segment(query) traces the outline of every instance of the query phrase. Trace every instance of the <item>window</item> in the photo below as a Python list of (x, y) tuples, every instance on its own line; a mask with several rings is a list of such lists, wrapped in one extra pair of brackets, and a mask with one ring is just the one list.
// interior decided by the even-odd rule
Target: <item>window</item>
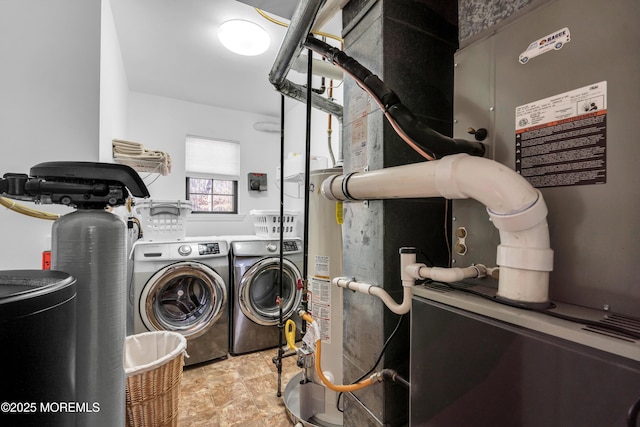
[(238, 197), (237, 186), (239, 175), (239, 143), (230, 141), (223, 141), (199, 137), (187, 136), (185, 150), (186, 190), (186, 197), (191, 203), (193, 213), (238, 213)]
[(187, 199), (191, 202), (192, 212), (232, 213), (237, 213), (237, 181), (231, 180), (227, 180), (187, 177)]

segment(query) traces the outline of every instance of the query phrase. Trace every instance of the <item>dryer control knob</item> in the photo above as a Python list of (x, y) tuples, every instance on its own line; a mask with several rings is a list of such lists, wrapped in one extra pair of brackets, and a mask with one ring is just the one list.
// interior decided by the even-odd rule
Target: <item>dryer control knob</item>
[(181, 245), (178, 249), (178, 253), (183, 256), (185, 256), (189, 255), (192, 251), (192, 250), (191, 246), (187, 245)]
[(267, 250), (271, 252), (275, 252), (277, 249), (277, 245), (271, 243), (267, 245)]

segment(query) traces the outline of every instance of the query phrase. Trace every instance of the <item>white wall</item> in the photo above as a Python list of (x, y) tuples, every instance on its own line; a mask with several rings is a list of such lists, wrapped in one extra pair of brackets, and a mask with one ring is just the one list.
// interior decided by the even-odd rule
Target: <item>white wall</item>
[[(98, 161), (100, 73), (100, 0), (58, 0), (54, 2), (30, 0), (1, 0), (0, 5), (0, 117), (0, 175), (11, 172), (28, 174), (31, 167), (41, 162), (61, 160)], [(41, 267), (41, 251), (49, 249), (52, 222), (24, 216), (0, 207), (0, 269), (36, 269)], [(51, 205), (37, 206), (25, 201), (25, 205), (53, 212), (69, 212), (67, 208)]]
[(113, 162), (112, 149), (112, 140), (118, 136), (126, 133), (127, 119), (127, 112), (128, 82), (109, 0), (103, 0), (102, 5), (102, 17), (100, 80), (100, 127), (99, 162)]
[[(187, 228), (187, 235), (208, 235), (253, 234), (253, 223), (248, 211), (255, 209), (279, 209), (279, 193), (275, 182), (280, 150), (280, 133), (268, 133), (256, 131), (253, 127), (254, 122), (265, 121), (280, 122), (272, 117), (230, 110), (130, 91), (128, 107), (128, 132), (119, 138), (140, 142), (148, 149), (165, 151), (170, 154), (172, 161), (172, 172), (164, 177), (157, 174), (140, 174), (148, 185), (152, 200), (185, 200), (185, 167), (184, 148), (186, 134), (240, 142), (241, 151), (241, 173), (238, 185), (239, 201), (239, 215), (195, 214), (190, 216)], [(251, 172), (267, 173), (268, 183), (266, 192), (248, 191), (247, 174)]]
[[(112, 162), (111, 139), (122, 138), (142, 142), (147, 148), (168, 151), (173, 157), (173, 172), (167, 176), (152, 175), (146, 178), (153, 199), (185, 199), (184, 158), (184, 136), (189, 134), (240, 141), (242, 170), (239, 185), (239, 216), (191, 215), (188, 228), (188, 235), (254, 234), (252, 220), (248, 214), (251, 209), (279, 209), (279, 189), (276, 182), (280, 151), (280, 134), (254, 131), (253, 124), (258, 121), (280, 122), (278, 118), (233, 111), (128, 91), (126, 77), (108, 0), (58, 0), (54, 2), (31, 0), (1, 0), (0, 5), (0, 126), (3, 152), (0, 156), (0, 173), (29, 173), (30, 167), (45, 161), (67, 160)], [(52, 222), (24, 216), (0, 207), (0, 232), (4, 238), (0, 248), (0, 269), (37, 269), (41, 267), (41, 252), (50, 248)], [(285, 152), (305, 153), (306, 104), (286, 98)], [(327, 114), (312, 109), (312, 154), (327, 157)], [(264, 172), (268, 174), (268, 191), (259, 193), (247, 191), (247, 172)], [(56, 205), (35, 205), (29, 202), (20, 202), (26, 206), (51, 212), (66, 213), (72, 210)], [(285, 208), (302, 212), (304, 191), (299, 198), (285, 197)], [(337, 151), (340, 129), (334, 119), (333, 146)], [(341, 101), (341, 90), (333, 93)], [(293, 194), (299, 192), (294, 184)]]
[[(305, 154), (307, 109), (306, 104), (287, 97), (286, 103), (285, 126), (285, 158), (289, 152)], [(311, 112), (311, 155), (325, 157), (329, 168), (334, 166), (331, 162), (328, 145), (328, 114), (313, 108)], [(294, 183), (285, 183), (285, 209), (296, 210), (300, 212), (304, 212), (304, 192)], [(331, 143), (336, 162), (342, 158), (339, 151), (342, 128), (340, 122), (333, 116), (332, 121)], [(342, 105), (342, 87), (338, 86), (333, 92), (333, 96), (338, 104)], [(285, 164), (285, 177), (291, 172)], [(315, 77), (313, 87), (319, 86)]]
[[(139, 142), (149, 149), (165, 151), (170, 154), (172, 161), (172, 172), (165, 176), (141, 173), (153, 200), (184, 200), (185, 194), (184, 146), (186, 134), (241, 142), (241, 174), (238, 186), (239, 200), (239, 215), (193, 214), (188, 219), (187, 234), (191, 236), (245, 234), (254, 234), (253, 222), (249, 214), (252, 209), (265, 210), (279, 210), (280, 191), (278, 184), (279, 175), (277, 169), (280, 159), (280, 134), (255, 131), (253, 126), (255, 122), (269, 121), (279, 125), (280, 118), (235, 111), (131, 91), (128, 97), (127, 133), (113, 137)], [(287, 98), (285, 102), (285, 156), (291, 152), (305, 154), (306, 104)], [(312, 108), (312, 124), (311, 153), (329, 158), (327, 142), (327, 114)], [(304, 212), (304, 191), (296, 184), (285, 185), (285, 209)], [(268, 190), (264, 192), (248, 191), (247, 176), (249, 172), (267, 173)], [(333, 121), (332, 144), (337, 157), (341, 129), (335, 117)], [(334, 96), (341, 97), (341, 90), (335, 90)]]

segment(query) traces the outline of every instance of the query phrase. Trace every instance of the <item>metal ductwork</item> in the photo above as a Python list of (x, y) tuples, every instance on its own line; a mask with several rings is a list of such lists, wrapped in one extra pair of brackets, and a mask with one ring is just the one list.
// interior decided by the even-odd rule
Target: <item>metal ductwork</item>
[[(325, 0), (300, 1), (292, 16), (289, 27), (269, 75), (269, 80), (280, 93), (302, 102), (306, 102), (307, 96), (305, 87), (289, 81), (286, 77), (292, 66), (304, 47), (304, 43), (313, 26), (316, 16)], [(342, 106), (331, 101), (313, 92), (311, 101), (313, 107), (334, 116), (342, 122), (343, 110)]]

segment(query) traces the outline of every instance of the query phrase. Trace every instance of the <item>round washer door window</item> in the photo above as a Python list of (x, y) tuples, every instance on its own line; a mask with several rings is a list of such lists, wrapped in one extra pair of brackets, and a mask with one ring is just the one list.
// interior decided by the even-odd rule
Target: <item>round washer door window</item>
[(142, 319), (149, 330), (166, 330), (178, 332), (187, 337), (194, 338), (206, 332), (220, 317), (227, 297), (224, 281), (214, 270), (203, 264), (192, 262), (180, 262), (165, 267), (154, 274), (145, 285), (140, 300), (140, 311)]
[[(280, 263), (278, 258), (266, 258), (259, 261), (246, 271), (239, 285), (239, 305), (244, 315), (259, 325), (273, 326), (279, 322), (279, 307), (277, 303), (277, 298), (279, 294), (279, 285)], [(297, 289), (298, 280), (302, 278), (299, 270), (292, 262), (285, 258), (283, 262), (283, 281), (282, 304), (283, 318), (288, 319), (300, 305), (302, 293)]]

